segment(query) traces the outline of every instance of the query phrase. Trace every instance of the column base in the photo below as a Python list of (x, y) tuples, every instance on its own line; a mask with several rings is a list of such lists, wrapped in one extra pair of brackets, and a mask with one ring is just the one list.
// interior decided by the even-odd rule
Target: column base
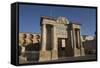
[(76, 48), (74, 48), (74, 57), (76, 57), (81, 56), (81, 52), (80, 49)]
[(85, 53), (84, 48), (81, 48), (81, 56), (85, 56)]
[(52, 60), (57, 60), (58, 58), (58, 51), (56, 50), (52, 50)]
[(51, 52), (49, 51), (40, 51), (39, 61), (50, 61), (51, 59)]

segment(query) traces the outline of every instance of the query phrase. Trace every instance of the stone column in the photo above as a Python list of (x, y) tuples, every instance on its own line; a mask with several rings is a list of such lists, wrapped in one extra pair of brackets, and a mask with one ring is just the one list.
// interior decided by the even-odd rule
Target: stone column
[(43, 24), (42, 27), (42, 45), (40, 46), (42, 46), (41, 50), (44, 51), (46, 51), (46, 33), (47, 35), (46, 30), (46, 24)]
[(47, 27), (46, 29), (46, 24), (43, 24), (42, 27), (42, 36), (41, 40), (42, 38), (41, 47), (42, 47), (40, 53), (39, 59), (40, 63), (42, 61), (50, 61), (51, 59), (51, 52), (46, 50), (46, 46), (47, 46), (46, 42), (47, 38), (46, 40), (47, 35), (46, 37), (47, 33), (47, 29), (46, 31)]
[(76, 39), (77, 37), (76, 36), (75, 29), (73, 29), (73, 33), (74, 39), (74, 57), (80, 56), (80, 49), (77, 48), (76, 45), (77, 40)]
[(84, 48), (82, 44), (82, 41), (81, 44), (81, 56), (85, 56), (85, 52)]
[(52, 41), (51, 39), (52, 43), (52, 47), (53, 45), (52, 52), (52, 60), (54, 60), (58, 59), (58, 54), (57, 47), (58, 49), (57, 45), (57, 41), (56, 32), (56, 27), (54, 25), (52, 28)]
[(77, 38), (78, 45), (79, 49), (81, 45), (80, 42), (80, 34), (78, 29), (77, 32), (77, 36), (78, 40)]
[(81, 55), (80, 53), (81, 56), (85, 56), (85, 52), (84, 49), (81, 38), (80, 34), (80, 30), (79, 32), (79, 36), (80, 42), (80, 51)]
[(74, 48), (76, 48), (76, 38), (75, 33), (75, 29), (72, 30), (73, 34), (73, 38)]
[(74, 48), (73, 41), (73, 33), (71, 29), (71, 42), (72, 48)]
[(56, 30), (55, 26), (53, 26), (52, 35), (53, 40), (52, 38), (53, 44), (53, 50), (57, 50), (57, 41), (56, 34)]

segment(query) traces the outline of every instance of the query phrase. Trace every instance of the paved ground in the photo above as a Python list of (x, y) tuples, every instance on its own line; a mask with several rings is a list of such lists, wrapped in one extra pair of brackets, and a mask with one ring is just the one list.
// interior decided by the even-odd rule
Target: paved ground
[(58, 60), (48, 61), (49, 62), (59, 62), (68, 61), (72, 62), (70, 61), (83, 61), (88, 60), (86, 61), (92, 60), (96, 60), (96, 55), (89, 55), (87, 56), (74, 57), (70, 57), (60, 58)]
[(96, 60), (96, 55), (87, 55), (89, 56), (85, 56), (75, 57), (66, 57), (60, 58), (57, 60), (48, 61), (42, 62), (32, 61), (34, 62), (25, 62), (28, 63), (45, 63), (58, 62), (72, 62), (83, 61), (87, 61)]

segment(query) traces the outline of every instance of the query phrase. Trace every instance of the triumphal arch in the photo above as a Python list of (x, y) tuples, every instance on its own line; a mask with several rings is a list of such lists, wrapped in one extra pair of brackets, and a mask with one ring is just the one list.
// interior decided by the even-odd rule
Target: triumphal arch
[(60, 58), (69, 57), (73, 57), (84, 56), (84, 49), (82, 45), (80, 33), (80, 24), (76, 23), (69, 22), (68, 19), (67, 19), (64, 17), (53, 18), (45, 16), (42, 16), (41, 19), (40, 23), (41, 29), (41, 48), (40, 52), (39, 61), (43, 61), (56, 60)]

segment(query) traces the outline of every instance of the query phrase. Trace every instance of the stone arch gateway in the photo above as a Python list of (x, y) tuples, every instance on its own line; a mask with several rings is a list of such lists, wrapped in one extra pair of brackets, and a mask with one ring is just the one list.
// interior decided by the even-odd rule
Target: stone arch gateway
[(64, 18), (66, 17), (63, 17), (53, 18), (44, 16), (42, 17), (41, 18), (41, 23), (40, 21), (41, 31), (41, 46), (40, 57), (39, 61), (45, 61), (54, 60), (65, 57), (71, 56), (75, 56), (75, 57), (84, 55), (84, 48), (82, 47), (82, 43), (80, 37), (80, 25), (75, 23), (69, 23), (69, 21)]

